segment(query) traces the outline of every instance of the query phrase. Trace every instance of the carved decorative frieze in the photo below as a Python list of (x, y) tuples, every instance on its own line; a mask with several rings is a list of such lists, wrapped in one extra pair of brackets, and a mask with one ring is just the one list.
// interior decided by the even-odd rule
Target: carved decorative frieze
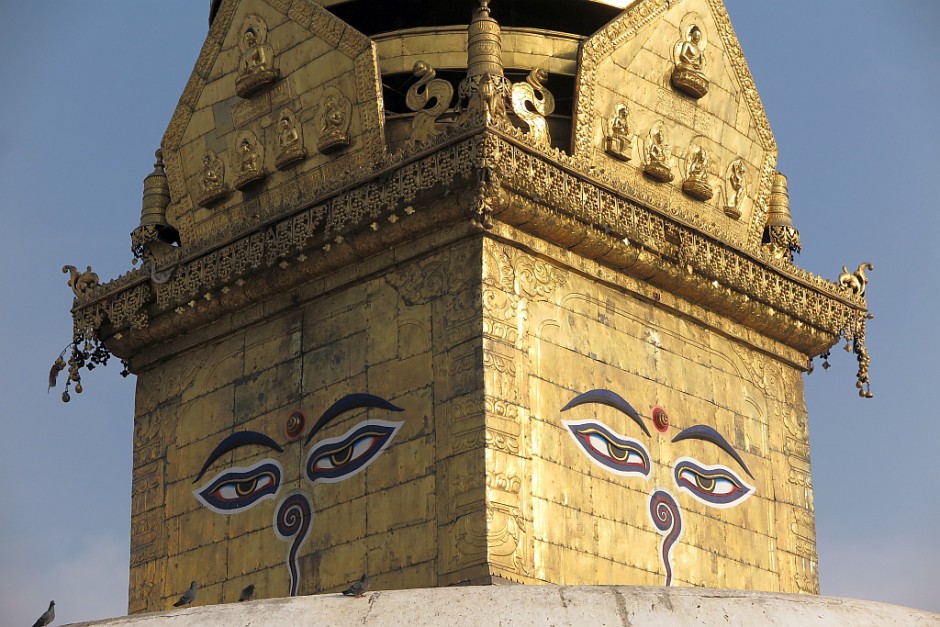
[(482, 293), (483, 304), (484, 308), (483, 327), (484, 335), (511, 344), (515, 344), (519, 338), (516, 318), (519, 305), (518, 298), (514, 295), (490, 288), (485, 288)]
[[(557, 220), (568, 225), (565, 237), (576, 227), (583, 238), (614, 241), (596, 253), (629, 269), (630, 264), (660, 269), (649, 273), (654, 284), (658, 272), (681, 293), (683, 281), (699, 281), (700, 288), (721, 292), (717, 305), (727, 302), (732, 320), (742, 315), (772, 337), (807, 333), (805, 350), (817, 351), (839, 334), (857, 345), (861, 364), (864, 346), (865, 298), (785, 262), (738, 251), (687, 225), (694, 220), (679, 222), (624, 198), (612, 183), (582, 170), (579, 160), (532, 143), (512, 127), (500, 125), (497, 129), (467, 138), (448, 136), (440, 140), (440, 146), (417, 158), (402, 156), (403, 163), (389, 162), (387, 169), (338, 195), (321, 192), (320, 201), (238, 236), (222, 231), (216, 237), (223, 243), (182, 259), (168, 282), (153, 286), (142, 271), (135, 271), (79, 297), (74, 311), (75, 341), (80, 350), (85, 340), (100, 346), (100, 331), (107, 322), (109, 340), (130, 348), (143, 339), (131, 340), (157, 314), (193, 312), (161, 330), (163, 334), (180, 332), (181, 324), (204, 324), (208, 316), (220, 315), (226, 307), (241, 306), (273, 290), (270, 281), (257, 282), (250, 292), (235, 284), (261, 271), (284, 272), (288, 282), (301, 281), (318, 267), (303, 263), (276, 268), (286, 258), (318, 259), (346, 238), (368, 227), (380, 216), (409, 207), (423, 190), (448, 189), (458, 181), (465, 186), (484, 162), (489, 171), (500, 173), (501, 204), (491, 217), (517, 223), (514, 212), (526, 209), (513, 198), (537, 203), (540, 219), (525, 228), (542, 229)], [(530, 269), (515, 269), (513, 291), (531, 298), (550, 294), (552, 269), (545, 261), (532, 259)], [(767, 310), (763, 321), (746, 311)], [(204, 298), (224, 288), (215, 301)]]
[(463, 270), (469, 258), (479, 257), (478, 249), (470, 243), (453, 247), (448, 253), (412, 262), (400, 268), (398, 272), (388, 274), (385, 278), (388, 283), (396, 289), (408, 306), (430, 302), (446, 294), (460, 294), (470, 285), (470, 274)]

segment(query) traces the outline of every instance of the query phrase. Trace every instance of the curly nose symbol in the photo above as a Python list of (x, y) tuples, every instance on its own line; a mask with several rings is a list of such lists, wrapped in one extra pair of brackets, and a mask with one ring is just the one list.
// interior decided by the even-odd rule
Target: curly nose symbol
[(650, 495), (649, 510), (652, 521), (659, 533), (664, 536), (661, 548), (661, 554), (666, 574), (665, 586), (670, 586), (672, 581), (672, 570), (670, 558), (671, 549), (681, 536), (683, 530), (680, 510), (674, 498), (664, 490), (657, 490)]
[(300, 548), (306, 540), (311, 527), (312, 517), (312, 509), (309, 501), (306, 496), (300, 493), (294, 493), (286, 497), (278, 504), (274, 516), (274, 530), (277, 537), (289, 544), (287, 561), (290, 578), (289, 596), (297, 596), (300, 576), (298, 561), (298, 555)]

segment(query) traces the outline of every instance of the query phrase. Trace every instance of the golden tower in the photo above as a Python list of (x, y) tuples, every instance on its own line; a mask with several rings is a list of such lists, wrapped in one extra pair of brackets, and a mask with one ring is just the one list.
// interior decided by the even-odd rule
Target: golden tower
[(813, 502), (802, 372), (843, 337), (859, 358), (858, 391), (867, 395), (865, 264), (831, 283), (792, 264), (800, 237), (791, 218), (785, 178), (776, 171), (777, 145), (721, 0), (637, 0), (625, 9), (590, 0), (435, 2), (349, 0), (224, 0), (213, 4), (209, 33), (145, 184), (143, 211), (131, 245), (142, 266), (108, 283), (70, 266), (75, 332), (66, 385), (79, 392), (81, 371), (116, 356), (137, 376), (132, 501), (130, 612), (165, 609), (197, 578), (200, 604), (236, 601), (245, 585), (254, 584), (257, 598), (337, 591), (367, 572), (375, 589), (441, 586), (465, 582), (672, 585), (817, 593)]

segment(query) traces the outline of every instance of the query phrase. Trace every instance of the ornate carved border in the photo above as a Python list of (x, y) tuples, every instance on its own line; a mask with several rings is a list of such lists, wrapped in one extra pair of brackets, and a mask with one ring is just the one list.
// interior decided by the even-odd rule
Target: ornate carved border
[[(450, 201), (465, 218), (488, 214), (563, 247), (684, 296), (773, 337), (791, 334), (809, 356), (823, 352), (840, 336), (864, 340), (865, 300), (847, 289), (757, 251), (753, 253), (736, 250), (693, 227), (629, 200), (621, 193), (575, 167), (578, 162), (553, 150), (535, 147), (505, 129), (468, 128), (462, 136), (446, 136), (437, 145), (412, 156), (392, 155), (388, 166), (377, 173), (358, 172), (359, 182), (323, 193), (312, 202), (213, 247), (178, 259), (168, 280), (157, 284), (141, 269), (89, 290), (73, 307), (75, 347), (87, 340), (132, 348), (178, 333), (291, 287), (336, 265), (353, 263), (371, 248), (364, 241), (392, 233), (380, 245), (388, 245), (440, 227), (443, 217), (425, 211), (431, 203), (420, 195), (437, 189), (437, 198), (468, 187), (471, 193), (453, 194)], [(147, 328), (151, 318), (175, 313), (181, 317), (155, 337)], [(398, 222), (417, 212), (423, 219)]]

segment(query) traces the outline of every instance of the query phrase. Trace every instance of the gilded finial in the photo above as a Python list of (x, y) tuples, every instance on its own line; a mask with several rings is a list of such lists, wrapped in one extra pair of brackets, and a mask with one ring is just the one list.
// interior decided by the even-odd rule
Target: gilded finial
[(498, 22), (490, 15), (489, 0), (480, 0), (480, 6), (474, 10), (472, 19), (468, 27), (467, 64), (467, 75), (458, 86), (458, 112), (468, 107), (471, 98), (478, 90), (483, 76), (488, 75), (499, 96), (508, 102), (511, 85), (504, 75), (504, 68), (502, 58), (501, 33)]
[(762, 240), (762, 244), (775, 258), (784, 259), (792, 263), (794, 252), (799, 253), (801, 249), (801, 245), (798, 231), (794, 226), (790, 214), (788, 193), (786, 176), (778, 172), (774, 176), (771, 192), (770, 205)]
[(166, 222), (166, 213), (171, 201), (169, 185), (165, 169), (163, 149), (159, 148), (155, 152), (154, 171), (144, 178), (140, 224), (131, 234), (132, 244), (131, 249), (135, 259), (143, 258), (145, 249), (151, 242), (161, 240), (168, 244), (179, 243), (179, 236), (177, 231)]

